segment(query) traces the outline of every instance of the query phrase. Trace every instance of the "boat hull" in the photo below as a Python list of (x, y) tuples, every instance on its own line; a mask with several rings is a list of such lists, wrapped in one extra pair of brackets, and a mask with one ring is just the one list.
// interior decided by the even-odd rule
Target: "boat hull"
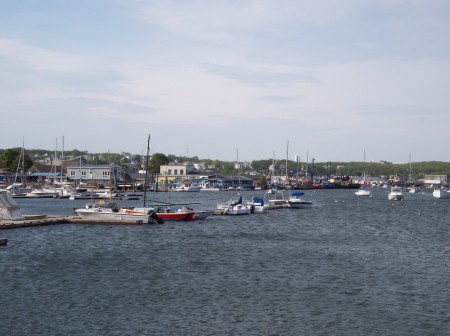
[(450, 191), (438, 189), (435, 189), (433, 192), (433, 197), (439, 199), (446, 199), (450, 198)]
[(292, 201), (288, 201), (288, 204), (290, 208), (310, 208), (312, 206), (312, 202), (305, 201), (297, 202)]
[(143, 213), (130, 213), (122, 211), (117, 212), (97, 211), (89, 209), (76, 209), (75, 211), (79, 217), (85, 220), (100, 221), (141, 221), (145, 223), (150, 223), (150, 215)]

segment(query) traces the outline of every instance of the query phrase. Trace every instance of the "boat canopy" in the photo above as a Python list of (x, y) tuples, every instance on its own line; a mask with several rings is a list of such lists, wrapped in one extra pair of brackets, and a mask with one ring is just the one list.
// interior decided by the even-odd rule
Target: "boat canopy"
[(238, 200), (232, 203), (231, 206), (236, 206), (234, 205), (242, 204), (242, 195), (241, 195)]
[(33, 173), (30, 175), (28, 176), (33, 177), (60, 177), (64, 175), (61, 173), (44, 173), (40, 172), (42, 173)]
[(262, 198), (254, 197), (253, 200), (253, 204), (256, 205), (264, 206), (264, 199)]
[(292, 195), (294, 197), (300, 197), (304, 195), (304, 193), (302, 192), (293, 192)]

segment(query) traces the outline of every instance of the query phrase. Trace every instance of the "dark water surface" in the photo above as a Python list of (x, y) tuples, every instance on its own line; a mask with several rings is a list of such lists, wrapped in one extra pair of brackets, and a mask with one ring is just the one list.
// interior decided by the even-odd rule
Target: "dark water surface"
[[(373, 198), (357, 197), (352, 190), (306, 191), (307, 196), (316, 203), (312, 209), (285, 209), (247, 216), (215, 216), (204, 221), (134, 226), (61, 225), (0, 231), (1, 236), (8, 239), (8, 246), (0, 248), (0, 335), (419, 335), (450, 335), (450, 200), (435, 200), (429, 191), (418, 194), (406, 194), (403, 202), (387, 201), (387, 189), (373, 189)], [(197, 193), (167, 193), (149, 194), (149, 198), (174, 202), (200, 202), (192, 206), (201, 209), (213, 208), (231, 196), (231, 192), (201, 192)], [(73, 207), (83, 206), (86, 201), (17, 199), (24, 214), (70, 215)], [(140, 204), (135, 201), (119, 202), (124, 205)], [(245, 192), (248, 198), (259, 193)]]

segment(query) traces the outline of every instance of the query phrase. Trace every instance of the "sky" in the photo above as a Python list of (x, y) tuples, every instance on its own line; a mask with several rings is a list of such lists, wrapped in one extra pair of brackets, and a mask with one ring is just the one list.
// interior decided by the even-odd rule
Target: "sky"
[(450, 95), (450, 2), (446, 0), (349, 0), (345, 1), (303, 0), (177, 0), (1, 0), (0, 5), (0, 148), (22, 147), (37, 149), (84, 150), (94, 153), (120, 153), (145, 154), (150, 134), (150, 152), (228, 161), (247, 161), (269, 159), (332, 161), (386, 161), (400, 163), (426, 161), (449, 161)]

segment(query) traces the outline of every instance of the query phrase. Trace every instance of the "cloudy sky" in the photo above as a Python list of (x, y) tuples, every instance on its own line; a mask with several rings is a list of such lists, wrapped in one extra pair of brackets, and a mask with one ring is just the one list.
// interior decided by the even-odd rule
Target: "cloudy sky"
[(299, 155), (301, 161), (313, 157), (318, 161), (363, 161), (365, 152), (367, 161), (387, 160), (397, 163), (407, 163), (410, 153), (413, 161), (449, 161), (450, 95), (450, 2), (446, 0), (349, 0), (345, 1), (299, 0), (176, 0), (1, 0), (0, 5), (0, 84), (1, 148), (21, 147), (23, 138), (27, 148), (52, 149), (64, 139), (65, 149), (78, 149), (93, 152), (130, 152), (138, 155), (146, 152), (147, 136), (151, 134), (151, 152), (233, 161), (239, 156), (239, 160), (284, 159), (289, 141), (289, 158)]

